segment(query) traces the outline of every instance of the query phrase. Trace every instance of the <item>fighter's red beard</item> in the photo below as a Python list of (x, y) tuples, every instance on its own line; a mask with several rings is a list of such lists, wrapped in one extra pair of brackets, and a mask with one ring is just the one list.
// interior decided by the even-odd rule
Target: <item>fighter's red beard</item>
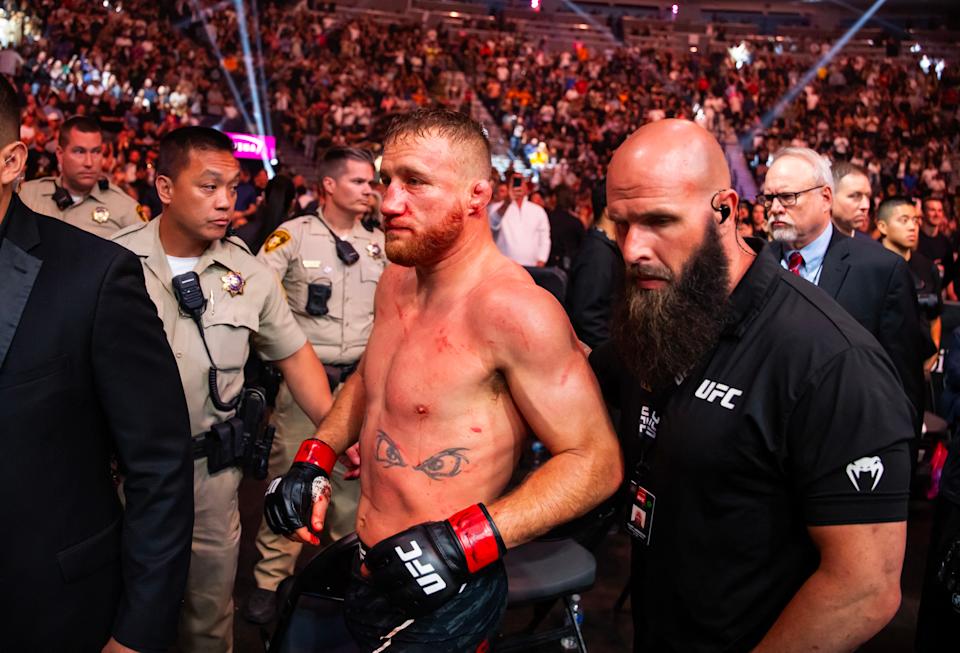
[(392, 263), (409, 267), (432, 264), (441, 259), (463, 231), (464, 215), (463, 209), (457, 209), (447, 215), (441, 223), (424, 231), (400, 232), (386, 232), (386, 255)]

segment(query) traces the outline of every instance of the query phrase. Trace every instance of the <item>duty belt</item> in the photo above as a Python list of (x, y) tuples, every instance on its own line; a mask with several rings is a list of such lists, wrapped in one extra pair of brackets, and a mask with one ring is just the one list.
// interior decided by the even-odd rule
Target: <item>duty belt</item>
[(206, 434), (200, 434), (202, 435), (193, 436), (192, 441), (193, 459), (196, 460), (207, 457)]
[(350, 364), (323, 364), (327, 376), (331, 391), (335, 390), (338, 386), (346, 381), (349, 377), (358, 367), (358, 361)]

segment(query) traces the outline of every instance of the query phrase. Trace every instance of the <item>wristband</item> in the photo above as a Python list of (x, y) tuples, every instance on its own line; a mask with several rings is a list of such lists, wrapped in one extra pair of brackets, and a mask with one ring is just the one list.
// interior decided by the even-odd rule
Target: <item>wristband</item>
[(453, 515), (448, 521), (463, 550), (468, 570), (472, 573), (476, 572), (499, 559), (505, 552), (505, 547), (497, 528), (483, 504), (475, 504)]
[(293, 463), (304, 462), (316, 466), (323, 470), (327, 475), (331, 474), (333, 468), (337, 459), (337, 454), (329, 445), (318, 439), (312, 438), (303, 441), (294, 459)]

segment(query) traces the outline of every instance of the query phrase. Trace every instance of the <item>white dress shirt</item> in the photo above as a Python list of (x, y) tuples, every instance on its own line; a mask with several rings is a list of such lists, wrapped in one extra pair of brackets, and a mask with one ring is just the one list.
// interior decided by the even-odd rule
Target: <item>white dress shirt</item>
[(491, 227), (496, 245), (505, 256), (524, 266), (536, 266), (538, 262), (547, 262), (551, 246), (549, 220), (543, 208), (525, 198), (520, 206), (512, 200), (501, 218), (496, 214), (503, 202), (498, 202), (491, 205), (488, 212)]

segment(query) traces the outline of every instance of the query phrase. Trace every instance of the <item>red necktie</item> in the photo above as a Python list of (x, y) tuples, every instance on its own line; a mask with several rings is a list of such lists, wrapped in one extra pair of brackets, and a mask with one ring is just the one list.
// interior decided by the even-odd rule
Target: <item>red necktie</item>
[(791, 253), (788, 260), (788, 271), (800, 277), (800, 268), (804, 262), (802, 255), (799, 251)]

